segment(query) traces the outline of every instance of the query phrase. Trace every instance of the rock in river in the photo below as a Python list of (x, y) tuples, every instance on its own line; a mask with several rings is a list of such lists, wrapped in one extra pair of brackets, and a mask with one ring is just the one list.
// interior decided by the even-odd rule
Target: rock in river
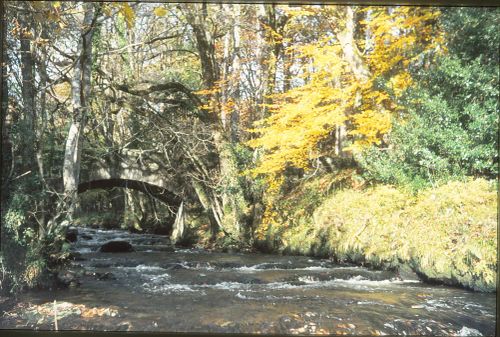
[(65, 235), (66, 241), (71, 242), (76, 242), (77, 240), (78, 230), (74, 228), (69, 228), (66, 233), (66, 237)]
[(80, 285), (80, 281), (78, 280), (76, 275), (72, 272), (68, 271), (64, 271), (57, 274), (56, 281), (57, 285), (64, 287), (76, 287)]
[(107, 272), (103, 273), (96, 273), (96, 275), (97, 279), (102, 280), (116, 280), (116, 277), (110, 272)]
[(101, 246), (99, 250), (101, 252), (117, 253), (124, 252), (132, 252), (135, 250), (134, 249), (130, 243), (126, 241), (109, 241)]

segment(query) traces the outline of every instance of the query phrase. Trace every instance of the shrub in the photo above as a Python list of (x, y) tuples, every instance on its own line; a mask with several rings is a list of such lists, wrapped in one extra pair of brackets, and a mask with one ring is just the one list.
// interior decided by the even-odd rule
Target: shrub
[(60, 263), (69, 255), (62, 248), (64, 238), (62, 234), (63, 228), (59, 226), (49, 229), (45, 224), (41, 224), (35, 218), (36, 202), (48, 197), (39, 188), (36, 178), (29, 177), (25, 179), (21, 179), (11, 186), (11, 197), (6, 201), (2, 210), (2, 248), (0, 255), (2, 273), (0, 287), (0, 291), (15, 293), (27, 287), (35, 287), (45, 280), (49, 279), (48, 275), (52, 274)]
[(496, 32), (499, 22), (498, 10), (484, 8), (478, 9), (445, 9), (440, 23), (447, 32), (448, 39), (447, 43), (448, 53), (436, 59), (432, 65), (414, 70), (415, 86), (404, 94), (399, 104), (406, 109), (394, 120), (392, 130), (383, 148), (372, 147), (358, 158), (367, 178), (373, 181), (409, 187), (414, 191), (466, 176), (484, 177), (493, 180), (498, 174), (498, 80), (498, 50), (499, 36)]

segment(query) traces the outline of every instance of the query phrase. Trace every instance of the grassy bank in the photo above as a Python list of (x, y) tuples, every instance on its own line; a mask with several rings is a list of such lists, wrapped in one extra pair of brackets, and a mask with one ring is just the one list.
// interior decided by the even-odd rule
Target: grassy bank
[(493, 183), (480, 179), (463, 182), (451, 182), (445, 185), (425, 190), (413, 195), (389, 186), (378, 186), (362, 190), (346, 189), (328, 193), (327, 178), (304, 184), (290, 193), (284, 200), (276, 204), (275, 218), (267, 230), (267, 242), (272, 242), (273, 248), (284, 252), (333, 257), (338, 260), (367, 264), (375, 267), (390, 268), (408, 266), (425, 278), (482, 291), (496, 291), (497, 243), (497, 198), (496, 187)]

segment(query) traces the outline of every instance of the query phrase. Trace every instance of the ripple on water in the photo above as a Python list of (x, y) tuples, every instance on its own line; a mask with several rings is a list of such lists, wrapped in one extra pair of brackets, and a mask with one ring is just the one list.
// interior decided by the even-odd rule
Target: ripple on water
[(328, 288), (330, 287), (335, 288), (339, 286), (344, 287), (353, 288), (359, 290), (364, 290), (389, 288), (395, 285), (401, 285), (411, 283), (419, 283), (419, 281), (383, 280), (370, 280), (361, 276), (357, 276), (347, 279), (336, 279), (321, 281), (313, 276), (310, 275), (306, 276), (298, 277), (298, 281), (304, 284), (294, 284), (286, 282), (272, 282), (267, 284), (267, 287), (274, 289), (284, 289), (307, 288)]
[(252, 286), (252, 284), (237, 282), (219, 282), (221, 283), (211, 284), (205, 284), (199, 285), (199, 287), (206, 288), (225, 290), (233, 291), (243, 289), (250, 289)]
[[(102, 294), (106, 292), (105, 301), (111, 303), (120, 303), (135, 310), (134, 316), (141, 307), (143, 315), (157, 315), (156, 310), (147, 310), (155, 298), (165, 298), (161, 305), (160, 316), (151, 317), (151, 321), (165, 318), (165, 312), (182, 312), (183, 320), (201, 326), (197, 319), (203, 315), (198, 308), (210, 308), (217, 303), (228, 303), (228, 310), (223, 311), (228, 320), (235, 321), (242, 319), (241, 312), (258, 310), (266, 322), (279, 322), (279, 313), (314, 309), (325, 317), (324, 322), (317, 318), (316, 323), (328, 325), (330, 321), (334, 332), (338, 321), (358, 320), (356, 333), (361, 333), (362, 325), (373, 325), (376, 317), (380, 332), (394, 334), (440, 334), (473, 336), (488, 335), (493, 329), (488, 321), (493, 321), (494, 311), (489, 297), (469, 293), (465, 291), (423, 284), (418, 281), (403, 281), (389, 278), (395, 275), (389, 272), (375, 271), (364, 267), (344, 265), (335, 265), (332, 261), (300, 257), (287, 257), (256, 254), (222, 254), (193, 249), (176, 249), (175, 254), (157, 254), (138, 252), (120, 255), (102, 254), (96, 251), (102, 243), (110, 240), (125, 239), (148, 250), (157, 252), (157, 247), (167, 242), (148, 235), (138, 234), (132, 235), (123, 231), (86, 231), (92, 236), (92, 240), (78, 241), (72, 245), (72, 250), (93, 253), (85, 256), (81, 266), (85, 271), (94, 270), (100, 273), (110, 271), (117, 276), (115, 281), (98, 282), (92, 278), (84, 279), (78, 292), (98, 301), (104, 300)], [(222, 312), (220, 304), (211, 314), (215, 317)], [(199, 301), (200, 305), (191, 306), (201, 296), (205, 296)], [(65, 294), (57, 292), (62, 301)], [(232, 304), (242, 309), (233, 310)], [(423, 310), (412, 310), (418, 305)], [(352, 314), (357, 312), (370, 314)]]
[(426, 305), (422, 306), (426, 309), (432, 311), (444, 309), (448, 309), (453, 308), (448, 304), (447, 304), (445, 300), (439, 299), (430, 299), (426, 301)]
[(359, 301), (355, 303), (358, 305), (375, 305), (387, 307), (395, 307), (394, 305), (380, 302), (372, 301)]
[(185, 284), (165, 283), (160, 284), (156, 284), (144, 283), (143, 285), (143, 289), (150, 293), (154, 293), (169, 294), (174, 293), (193, 292), (197, 292), (197, 295), (206, 295), (206, 293), (198, 290), (189, 285)]
[(240, 299), (249, 300), (258, 300), (261, 298), (248, 296), (242, 294), (240, 293), (242, 292), (239, 292), (234, 296)]
[(234, 296), (240, 299), (247, 300), (271, 300), (275, 301), (284, 300), (291, 300), (300, 298), (301, 297), (295, 296), (281, 296), (271, 295), (255, 296), (251, 296), (244, 294), (241, 293), (241, 291), (237, 291), (239, 292)]
[(152, 272), (165, 271), (165, 269), (161, 267), (153, 265), (148, 265), (140, 264), (134, 268), (136, 271), (144, 273), (145, 272)]
[(461, 330), (457, 333), (460, 336), (484, 336), (478, 330), (464, 326), (463, 326)]

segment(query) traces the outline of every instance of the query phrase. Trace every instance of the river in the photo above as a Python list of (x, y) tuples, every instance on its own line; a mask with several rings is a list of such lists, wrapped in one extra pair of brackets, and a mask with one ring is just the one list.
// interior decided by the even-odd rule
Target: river
[[(135, 234), (120, 230), (104, 230), (79, 228), (78, 239), (70, 248), (82, 256), (69, 267), (69, 272), (78, 276), (79, 286), (49, 291), (32, 291), (20, 295), (15, 306), (2, 314), (0, 324), (1, 329), (55, 329), (54, 300), (58, 330), (92, 330), (259, 333), (301, 334), (446, 335), (495, 335), (495, 294), (478, 293), (452, 287), (431, 285), (414, 280), (403, 280), (391, 272), (372, 270), (356, 266), (335, 264), (328, 260), (299, 256), (285, 256), (249, 253), (220, 253), (197, 249), (172, 248), (167, 237), (157, 235)], [(136, 251), (127, 253), (98, 253), (99, 246), (111, 240), (123, 240), (131, 243)]]

